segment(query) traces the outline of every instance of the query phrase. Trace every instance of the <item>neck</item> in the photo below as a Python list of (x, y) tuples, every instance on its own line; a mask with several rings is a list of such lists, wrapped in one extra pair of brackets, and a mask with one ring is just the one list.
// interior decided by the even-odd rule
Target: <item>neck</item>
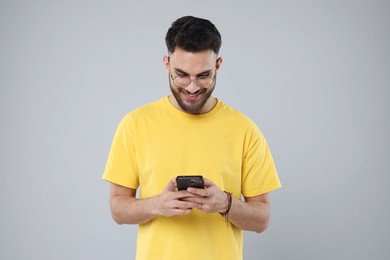
[[(204, 114), (209, 112), (215, 107), (217, 103), (217, 99), (214, 97), (210, 97), (204, 105), (199, 113), (196, 114)], [(173, 106), (177, 109), (183, 112), (188, 113), (182, 109), (178, 103), (176, 99), (173, 95), (169, 95), (168, 98), (168, 99)]]

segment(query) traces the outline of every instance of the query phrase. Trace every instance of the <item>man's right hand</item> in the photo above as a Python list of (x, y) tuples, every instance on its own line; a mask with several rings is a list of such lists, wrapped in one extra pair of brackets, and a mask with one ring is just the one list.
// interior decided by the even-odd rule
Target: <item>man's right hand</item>
[(172, 179), (165, 188), (162, 193), (155, 198), (155, 203), (156, 201), (155, 207), (157, 211), (155, 214), (168, 217), (178, 215), (185, 215), (191, 213), (192, 209), (198, 207), (197, 203), (185, 201), (181, 200), (185, 198), (196, 197), (200, 196), (192, 194), (185, 190), (177, 191), (176, 180)]
[(200, 197), (200, 195), (192, 194), (185, 190), (177, 191), (176, 184), (176, 180), (172, 179), (164, 189), (161, 194), (153, 197), (142, 199), (136, 199), (136, 190), (121, 186), (111, 182), (110, 202), (111, 210), (113, 219), (119, 224), (142, 224), (147, 222), (158, 216), (164, 216), (168, 217), (178, 215), (185, 215), (191, 213), (192, 208), (197, 208), (199, 207), (198, 203), (189, 201), (183, 201), (184, 198), (195, 198)]

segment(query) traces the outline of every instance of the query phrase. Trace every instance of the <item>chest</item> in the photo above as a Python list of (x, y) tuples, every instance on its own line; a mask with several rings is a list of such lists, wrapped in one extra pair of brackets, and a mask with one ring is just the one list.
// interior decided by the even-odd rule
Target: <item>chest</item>
[(202, 124), (197, 124), (183, 125), (179, 123), (175, 125), (163, 124), (159, 124), (150, 126), (138, 131), (144, 131), (142, 137), (137, 139), (135, 146), (137, 162), (137, 167), (139, 174), (141, 188), (149, 194), (143, 193), (146, 196), (151, 196), (160, 192), (165, 186), (169, 180), (179, 175), (202, 175), (216, 183), (222, 189), (232, 189), (236, 190), (240, 188), (241, 178), (241, 171), (243, 156), (243, 144), (244, 136), (234, 128), (230, 127)]

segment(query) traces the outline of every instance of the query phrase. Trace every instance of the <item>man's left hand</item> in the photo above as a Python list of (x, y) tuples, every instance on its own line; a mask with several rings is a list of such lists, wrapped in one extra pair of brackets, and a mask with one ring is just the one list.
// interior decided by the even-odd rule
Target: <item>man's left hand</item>
[(201, 196), (202, 197), (192, 197), (181, 199), (183, 200), (197, 203), (198, 205), (196, 208), (204, 212), (209, 213), (223, 212), (227, 209), (228, 203), (228, 197), (225, 192), (221, 191), (213, 182), (205, 178), (204, 179), (205, 188), (203, 189), (190, 187), (186, 189), (190, 193)]

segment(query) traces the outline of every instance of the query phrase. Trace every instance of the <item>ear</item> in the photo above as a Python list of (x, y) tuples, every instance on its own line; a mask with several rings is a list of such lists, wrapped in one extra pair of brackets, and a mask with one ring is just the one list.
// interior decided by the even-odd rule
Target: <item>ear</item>
[(165, 69), (167, 74), (169, 74), (169, 65), (170, 65), (169, 61), (169, 57), (165, 55), (163, 57), (163, 61)]
[(222, 57), (219, 57), (216, 61), (216, 70), (218, 70), (219, 69), (221, 65), (223, 60)]

